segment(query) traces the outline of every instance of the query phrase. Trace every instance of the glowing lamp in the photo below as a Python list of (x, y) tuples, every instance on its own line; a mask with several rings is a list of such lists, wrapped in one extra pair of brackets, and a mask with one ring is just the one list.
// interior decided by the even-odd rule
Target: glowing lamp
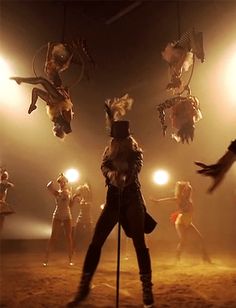
[(158, 185), (164, 185), (168, 182), (169, 178), (169, 175), (167, 171), (163, 170), (158, 170), (156, 171), (155, 171), (153, 175), (153, 179), (154, 183), (156, 183)]
[(73, 168), (66, 170), (65, 173), (64, 173), (69, 182), (72, 183), (78, 181), (78, 180), (80, 177), (79, 171)]

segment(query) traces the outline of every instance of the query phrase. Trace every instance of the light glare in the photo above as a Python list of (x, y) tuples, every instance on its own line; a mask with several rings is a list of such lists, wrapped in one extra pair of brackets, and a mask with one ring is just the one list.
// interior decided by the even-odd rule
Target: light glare
[(153, 178), (154, 182), (158, 185), (163, 185), (167, 183), (169, 179), (169, 175), (167, 171), (163, 170), (158, 170), (154, 172)]
[(23, 93), (20, 87), (16, 83), (16, 82), (9, 79), (11, 76), (15, 76), (10, 66), (6, 60), (0, 54), (0, 109), (5, 112), (9, 111), (10, 113), (19, 114), (19, 110), (21, 107), (21, 103), (23, 100), (22, 93)]
[(78, 181), (78, 180), (80, 176), (79, 172), (77, 172), (79, 171), (73, 168), (71, 168), (67, 170), (66, 169), (65, 173), (64, 173), (69, 182), (72, 183)]
[(229, 97), (230, 101), (236, 104), (236, 93), (235, 89), (236, 71), (236, 50), (234, 50), (234, 52), (230, 59), (226, 62), (226, 65), (224, 77), (224, 85)]

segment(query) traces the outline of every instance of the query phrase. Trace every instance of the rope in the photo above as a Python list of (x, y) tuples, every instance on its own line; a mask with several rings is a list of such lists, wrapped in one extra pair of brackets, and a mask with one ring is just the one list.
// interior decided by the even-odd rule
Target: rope
[(63, 2), (63, 20), (62, 31), (62, 35), (61, 39), (63, 43), (65, 41), (66, 27), (66, 19), (67, 5), (66, 6), (65, 2)]
[(178, 39), (180, 39), (181, 35), (181, 22), (180, 7), (180, 1), (177, 1), (176, 6), (177, 4), (177, 23), (178, 35)]

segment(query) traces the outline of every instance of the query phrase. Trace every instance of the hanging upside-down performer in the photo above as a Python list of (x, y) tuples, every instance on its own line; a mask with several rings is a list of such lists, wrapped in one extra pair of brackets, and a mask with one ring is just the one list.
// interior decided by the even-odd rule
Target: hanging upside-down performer
[(106, 111), (109, 117), (111, 128), (111, 140), (104, 153), (101, 168), (102, 172), (105, 178), (108, 189), (107, 194), (106, 203), (100, 217), (97, 222), (92, 240), (89, 246), (84, 263), (82, 275), (78, 290), (73, 301), (68, 304), (68, 307), (75, 307), (88, 296), (90, 289), (90, 284), (100, 259), (101, 250), (105, 241), (119, 220), (127, 235), (132, 238), (134, 246), (136, 251), (141, 281), (143, 288), (143, 302), (146, 307), (152, 307), (154, 302), (152, 290), (151, 263), (149, 252), (145, 242), (145, 232), (149, 233), (154, 229), (156, 222), (147, 214), (140, 188), (138, 174), (141, 170), (143, 163), (143, 155), (142, 150), (134, 138), (130, 135), (129, 128), (129, 121), (119, 121), (120, 116), (125, 114), (125, 110), (130, 109), (132, 100), (127, 94), (121, 98), (106, 102)]
[(212, 177), (213, 179), (213, 183), (208, 190), (209, 193), (212, 193), (216, 188), (221, 183), (225, 176), (228, 171), (236, 160), (236, 140), (235, 140), (230, 143), (230, 144), (227, 149), (226, 153), (221, 157), (220, 157), (218, 161), (214, 164), (207, 165), (201, 162), (195, 162), (196, 165), (202, 168), (203, 169), (198, 170), (197, 172), (202, 175)]
[(177, 181), (175, 187), (175, 195), (172, 197), (163, 198), (159, 199), (149, 199), (155, 202), (159, 203), (167, 201), (172, 201), (176, 202), (177, 207), (177, 211), (172, 214), (170, 218), (171, 222), (175, 224), (175, 228), (179, 238), (179, 242), (177, 246), (176, 258), (179, 261), (183, 251), (186, 245), (187, 238), (190, 232), (195, 233), (198, 238), (201, 245), (202, 260), (205, 262), (212, 263), (207, 253), (205, 246), (203, 237), (192, 221), (194, 209), (193, 205), (192, 196), (192, 187), (189, 181)]
[(81, 71), (81, 79), (85, 68), (87, 67), (86, 62), (92, 63), (94, 66), (94, 61), (88, 52), (85, 40), (81, 39), (66, 43), (48, 43), (47, 55), (44, 68), (47, 78), (39, 77), (31, 77), (27, 78), (19, 77), (12, 77), (11, 79), (16, 81), (18, 84), (25, 83), (42, 86), (44, 88), (42, 89), (35, 87), (33, 88), (31, 102), (28, 112), (29, 114), (37, 108), (36, 104), (39, 97), (46, 102), (47, 112), (50, 119), (53, 123), (53, 131), (55, 135), (60, 138), (64, 138), (66, 134), (72, 133), (71, 125), (71, 121), (73, 117), (73, 105), (70, 96), (68, 87), (63, 86), (60, 74), (67, 69), (71, 63), (79, 64), (82, 66)]
[(184, 88), (182, 80), (181, 80), (183, 72), (188, 70), (193, 64), (195, 56), (203, 62), (204, 62), (205, 58), (203, 46), (203, 36), (202, 32), (196, 32), (193, 28), (191, 30), (183, 34), (178, 41), (174, 42), (168, 43), (165, 49), (162, 53), (163, 59), (168, 63), (170, 68), (171, 80), (167, 87), (168, 90), (173, 90), (174, 93), (181, 92)]
[(11, 207), (6, 201), (8, 189), (14, 187), (14, 184), (8, 181), (9, 177), (9, 176), (8, 172), (4, 169), (1, 168), (0, 171), (0, 235), (1, 235), (3, 228), (5, 217), (6, 216), (15, 213), (15, 212)]
[(53, 123), (53, 131), (55, 135), (60, 138), (64, 138), (65, 134), (72, 132), (71, 125), (71, 121), (73, 117), (73, 110), (72, 112), (73, 105), (69, 93), (68, 88), (63, 87), (60, 79), (56, 79), (52, 82), (42, 77), (31, 77), (27, 78), (19, 77), (11, 77), (11, 79), (16, 81), (18, 84), (25, 83), (36, 85), (40, 85), (44, 88), (42, 89), (34, 87), (32, 91), (32, 97), (30, 106), (28, 110), (29, 114), (37, 108), (36, 104), (39, 97), (46, 102), (47, 112), (50, 119)]
[(53, 181), (50, 181), (47, 185), (48, 191), (55, 197), (56, 207), (53, 213), (52, 224), (52, 229), (46, 252), (46, 254), (44, 262), (44, 266), (47, 266), (50, 252), (53, 244), (58, 238), (58, 235), (62, 225), (63, 226), (68, 246), (68, 252), (69, 264), (72, 265), (73, 244), (72, 241), (72, 227), (71, 204), (71, 190), (68, 186), (68, 179), (62, 174), (60, 174), (56, 182), (59, 184), (59, 189), (55, 189)]
[[(175, 97), (170, 98), (157, 106), (161, 122), (164, 136), (167, 128), (165, 124), (165, 109), (170, 108), (171, 110), (171, 116), (170, 114), (172, 128), (178, 131), (171, 136), (177, 141), (185, 142), (189, 143), (189, 140), (193, 141), (195, 125), (196, 122), (202, 118), (199, 102), (197, 98), (191, 94), (191, 92), (189, 84), (193, 74), (194, 62), (195, 56), (203, 62), (204, 60), (203, 37), (202, 32), (197, 32), (193, 29), (182, 35), (180, 39), (177, 42), (169, 43), (162, 53), (163, 59), (168, 62), (171, 74), (171, 82), (166, 86), (167, 90), (172, 90)], [(183, 71), (187, 71), (192, 65), (192, 71), (188, 81), (184, 86), (182, 79)]]

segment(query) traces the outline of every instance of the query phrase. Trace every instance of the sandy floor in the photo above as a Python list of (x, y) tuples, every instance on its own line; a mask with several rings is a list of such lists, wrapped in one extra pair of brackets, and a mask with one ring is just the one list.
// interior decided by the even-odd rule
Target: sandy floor
[[(172, 256), (167, 254), (152, 255), (154, 292), (156, 307), (186, 308), (223, 307), (236, 307), (236, 260), (232, 257), (215, 256), (213, 265), (203, 264), (198, 256), (191, 257), (186, 255), (181, 263), (176, 265)], [(51, 258), (51, 262), (46, 268), (42, 266), (42, 254), (21, 252), (23, 253), (5, 253), (1, 255), (1, 296), (0, 307), (7, 307), (11, 308), (18, 307), (28, 308), (47, 307), (63, 307), (72, 298), (77, 286), (80, 275), (83, 258), (83, 253), (77, 254), (75, 258), (75, 266), (68, 266), (65, 253), (59, 252), (54, 253)], [(116, 253), (104, 251), (97, 271), (93, 281), (93, 288), (90, 295), (81, 307), (115, 307), (116, 293)], [(120, 293), (119, 307), (142, 307), (141, 286), (139, 280), (135, 256), (131, 253), (127, 261), (122, 254), (121, 260)]]

